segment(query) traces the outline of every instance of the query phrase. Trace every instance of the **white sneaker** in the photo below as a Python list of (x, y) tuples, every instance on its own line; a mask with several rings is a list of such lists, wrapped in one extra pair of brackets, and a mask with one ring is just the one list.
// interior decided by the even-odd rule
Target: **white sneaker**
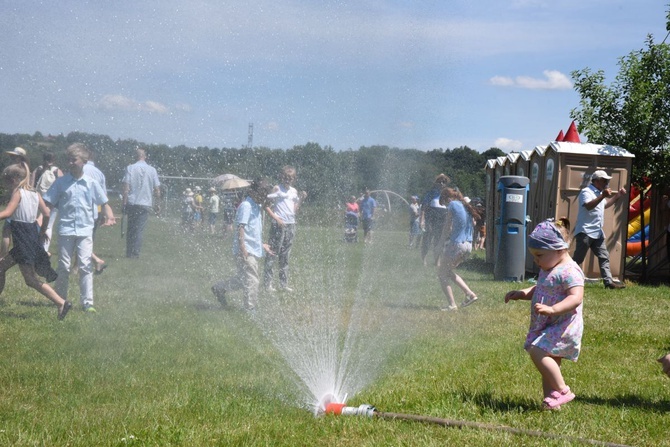
[(294, 292), (294, 289), (290, 287), (286, 286), (283, 286), (282, 289), (284, 291), (290, 293)]
[(267, 292), (274, 293), (277, 291), (272, 285), (270, 285), (265, 288), (265, 289)]

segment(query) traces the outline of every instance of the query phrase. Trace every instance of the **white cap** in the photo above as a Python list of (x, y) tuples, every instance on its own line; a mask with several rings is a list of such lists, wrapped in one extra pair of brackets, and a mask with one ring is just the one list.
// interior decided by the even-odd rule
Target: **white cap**
[(472, 200), (468, 197), (466, 195), (463, 199), (463, 201), (467, 204), (469, 204), (471, 201)]
[(5, 153), (11, 155), (20, 156), (18, 157), (26, 158), (27, 155), (26, 150), (20, 147), (15, 147), (14, 149), (10, 151), (6, 151)]
[(612, 177), (607, 174), (604, 170), (597, 170), (592, 174), (591, 179), (594, 180), (599, 179), (603, 179), (610, 180)]

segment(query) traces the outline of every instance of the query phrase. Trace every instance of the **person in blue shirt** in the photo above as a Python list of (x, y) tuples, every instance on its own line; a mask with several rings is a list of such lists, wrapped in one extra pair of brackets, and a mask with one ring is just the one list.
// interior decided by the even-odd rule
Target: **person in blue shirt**
[(67, 301), (69, 277), (72, 266), (72, 258), (76, 251), (79, 270), (80, 301), (85, 311), (95, 313), (93, 294), (93, 266), (92, 255), (95, 208), (100, 205), (103, 222), (99, 226), (110, 226), (115, 224), (115, 219), (106, 194), (99, 183), (84, 173), (84, 166), (88, 160), (89, 152), (83, 143), (74, 143), (68, 147), (66, 154), (70, 172), (55, 180), (43, 197), (44, 201), (49, 208), (56, 208), (59, 214), (58, 233), (59, 254), (57, 271), (58, 277), (55, 284), (56, 293)]
[(123, 210), (128, 219), (126, 241), (126, 258), (139, 258), (143, 240), (143, 233), (152, 207), (157, 216), (160, 212), (160, 182), (156, 169), (146, 163), (146, 151), (140, 147), (136, 151), (136, 163), (127, 166), (122, 182)]
[(360, 208), (362, 225), (364, 232), (364, 243), (368, 244), (372, 243), (372, 239), (374, 222), (374, 215), (377, 204), (374, 198), (371, 197), (370, 190), (366, 188), (364, 195), (360, 203)]
[(235, 217), (236, 235), (233, 239), (233, 251), (237, 267), (237, 274), (232, 278), (215, 283), (212, 287), (212, 291), (222, 305), (227, 306), (226, 293), (235, 290), (244, 288), (244, 306), (246, 310), (252, 311), (256, 308), (260, 282), (259, 271), (259, 261), (266, 253), (273, 254), (268, 245), (262, 242), (263, 231), (262, 220), (262, 212), (272, 188), (268, 182), (263, 179), (258, 179), (253, 181), (246, 197), (239, 205)]
[(474, 220), (479, 217), (476, 209), (469, 203), (465, 201), (461, 193), (456, 189), (447, 187), (441, 191), (440, 202), (446, 206), (444, 225), (438, 245), (440, 249), (435, 252), (435, 262), (438, 266), (438, 276), (442, 290), (449, 302), (448, 307), (441, 309), (452, 311), (457, 309), (451, 285), (452, 281), (465, 293), (466, 298), (460, 307), (467, 307), (478, 299), (476, 294), (472, 291), (466, 283), (454, 270), (459, 265), (470, 255), (472, 248)]

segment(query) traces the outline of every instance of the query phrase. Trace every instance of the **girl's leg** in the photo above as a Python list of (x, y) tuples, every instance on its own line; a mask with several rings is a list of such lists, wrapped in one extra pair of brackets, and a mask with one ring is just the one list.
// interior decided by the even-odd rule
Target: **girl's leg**
[(6, 278), (6, 274), (7, 270), (16, 264), (13, 258), (9, 253), (4, 258), (0, 259), (0, 294), (3, 292), (5, 284)]
[(567, 387), (563, 378), (560, 366), (561, 362), (561, 358), (552, 357), (544, 351), (534, 346), (530, 346), (527, 350), (534, 364), (542, 376), (543, 384), (544, 398), (548, 397), (552, 391), (564, 391)]
[(0, 257), (6, 257), (10, 251), (11, 237), (11, 227), (9, 222), (5, 221), (3, 226), (2, 233), (2, 241), (0, 245)]
[(54, 290), (50, 285), (39, 280), (35, 272), (34, 266), (26, 264), (20, 264), (19, 267), (24, 278), (26, 285), (36, 290), (58, 306), (60, 311), (61, 310), (65, 302)]
[(452, 279), (466, 295), (468, 297), (474, 296), (475, 294), (460, 276), (454, 272), (453, 271), (453, 275)]
[(454, 273), (451, 269), (451, 265), (445, 262), (438, 267), (438, 278), (440, 282), (441, 287), (445, 296), (448, 300), (450, 309), (455, 309), (456, 307), (452, 289), (448, 281), (453, 278)]

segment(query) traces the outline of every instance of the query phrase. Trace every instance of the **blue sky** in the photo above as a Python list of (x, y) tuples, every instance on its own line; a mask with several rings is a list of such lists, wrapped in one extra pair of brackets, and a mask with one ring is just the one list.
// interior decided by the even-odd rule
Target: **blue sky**
[(579, 98), (572, 85), (570, 73), (581, 68), (602, 69), (610, 80), (618, 73), (617, 59), (643, 47), (648, 33), (659, 43), (665, 38), (666, 3), (656, 0), (412, 0), (348, 0), (144, 1), (140, 0), (90, 1), (75, 0), (45, 1), (0, 1), (0, 133), (57, 133), (79, 131), (176, 146), (243, 147), (247, 142), (249, 122), (254, 124), (253, 145), (282, 149), (311, 142), (341, 150), (377, 145), (426, 150), (464, 146), (483, 151), (495, 145), (506, 151), (525, 150), (550, 141), (570, 125), (569, 111), (578, 106)]

